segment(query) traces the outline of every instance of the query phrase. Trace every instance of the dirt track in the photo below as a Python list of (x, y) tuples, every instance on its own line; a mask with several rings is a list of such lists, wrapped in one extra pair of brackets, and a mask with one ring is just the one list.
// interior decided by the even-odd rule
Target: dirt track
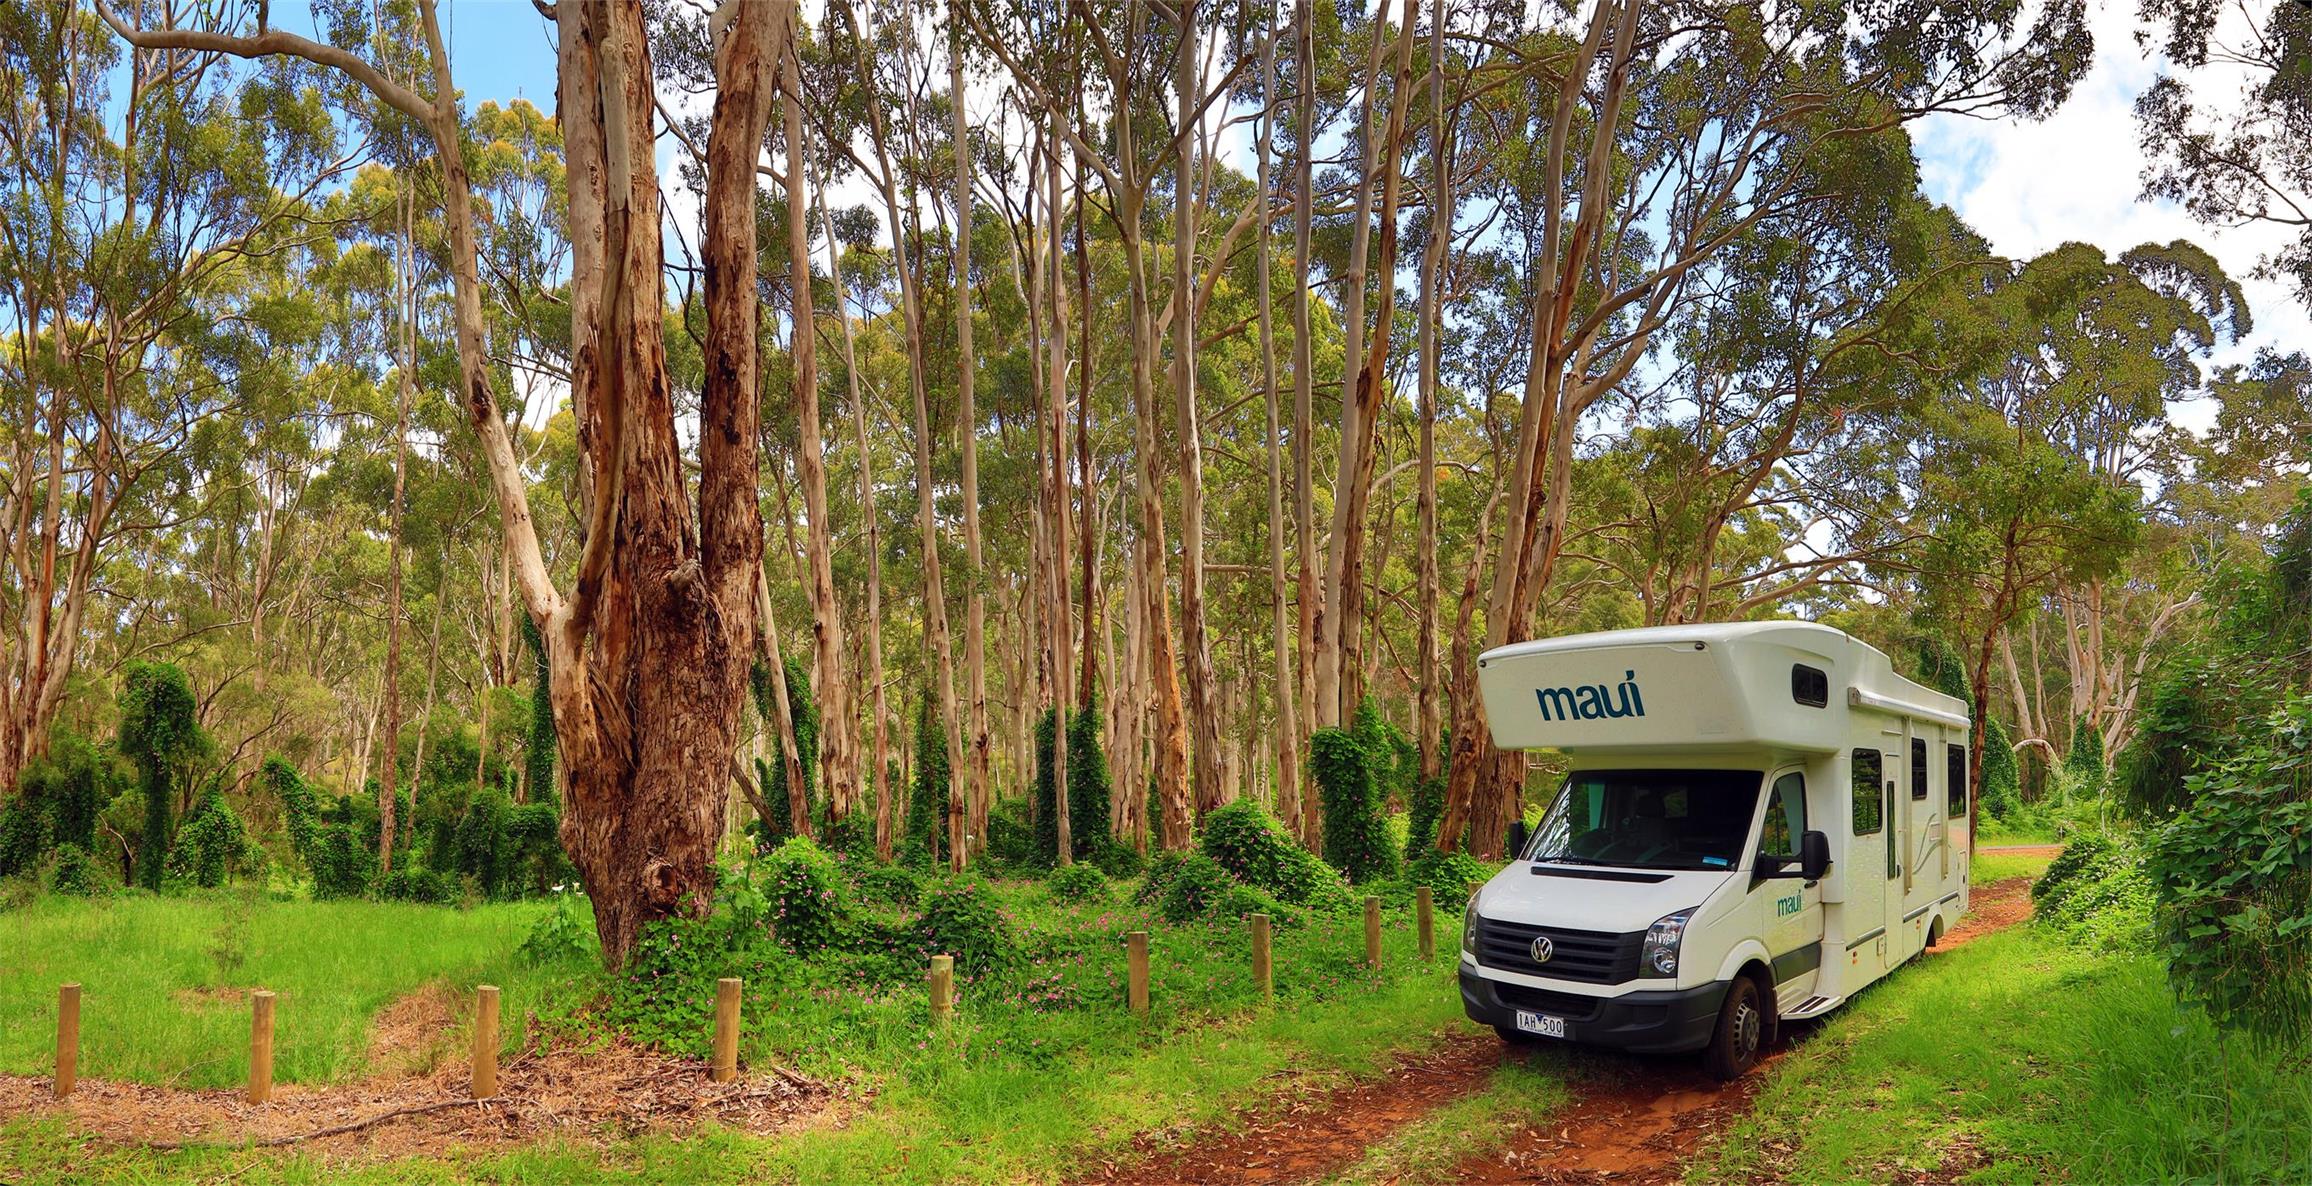
[[(1082, 1181), (1153, 1186), (1193, 1183), (1301, 1183), (1317, 1181), (1355, 1165), (1369, 1147), (1447, 1103), (1483, 1090), (1495, 1069), (1509, 1058), (1564, 1059), (1563, 1047), (1506, 1048), (1492, 1035), (1457, 1028), (1444, 1041), (1375, 1081), (1294, 1098), (1283, 1107), (1242, 1114), (1222, 1132), (1142, 1136), (1130, 1154)], [(1451, 1178), (1462, 1183), (1664, 1184), (1681, 1182), (1687, 1158), (1745, 1112), (1762, 1079), (1757, 1072), (1729, 1085), (1710, 1079), (1692, 1057), (1612, 1057), (1574, 1084), (1573, 1100), (1543, 1123), (1517, 1131), (1501, 1148), (1465, 1159)], [(2030, 877), (2014, 877), (1977, 888), (1968, 915), (1934, 950), (1939, 953), (2030, 917)], [(1764, 1065), (1770, 1065), (1813, 1027), (1797, 1022)]]

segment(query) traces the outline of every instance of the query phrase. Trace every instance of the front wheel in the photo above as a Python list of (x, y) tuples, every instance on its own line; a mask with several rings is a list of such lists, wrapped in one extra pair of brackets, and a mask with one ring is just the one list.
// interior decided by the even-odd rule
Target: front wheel
[(1755, 981), (1747, 976), (1737, 976), (1729, 987), (1705, 1056), (1706, 1067), (1714, 1077), (1726, 1081), (1736, 1080), (1757, 1064), (1766, 1027), (1763, 999)]

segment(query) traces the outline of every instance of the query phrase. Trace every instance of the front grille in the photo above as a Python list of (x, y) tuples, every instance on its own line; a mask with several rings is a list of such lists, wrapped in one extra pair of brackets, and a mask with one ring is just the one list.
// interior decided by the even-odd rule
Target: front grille
[(1583, 995), (1503, 982), (1491, 982), (1491, 986), (1502, 1003), (1511, 1007), (1548, 1013), (1576, 1021), (1585, 1021), (1594, 1017), (1605, 998)]
[[(1636, 977), (1644, 931), (1619, 934), (1556, 928), (1479, 918), (1476, 958), (1484, 966), (1527, 975), (1603, 984), (1623, 983)], [(1531, 948), (1534, 938), (1545, 934), (1553, 944), (1552, 957), (1545, 965), (1532, 959)]]

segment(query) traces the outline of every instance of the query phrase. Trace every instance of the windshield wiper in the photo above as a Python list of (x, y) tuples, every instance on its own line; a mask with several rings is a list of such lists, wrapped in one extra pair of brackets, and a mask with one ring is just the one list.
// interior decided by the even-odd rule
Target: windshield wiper
[(1555, 854), (1534, 858), (1536, 863), (1559, 863), (1590, 866), (1607, 866), (1608, 862), (1566, 854)]

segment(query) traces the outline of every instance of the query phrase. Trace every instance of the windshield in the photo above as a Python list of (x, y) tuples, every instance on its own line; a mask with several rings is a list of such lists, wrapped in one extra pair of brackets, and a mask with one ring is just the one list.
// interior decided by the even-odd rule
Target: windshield
[(1737, 865), (1751, 825), (1762, 778), (1761, 771), (1715, 770), (1609, 770), (1573, 772), (1526, 849), (1526, 859), (1540, 862), (1683, 870), (1729, 870)]

